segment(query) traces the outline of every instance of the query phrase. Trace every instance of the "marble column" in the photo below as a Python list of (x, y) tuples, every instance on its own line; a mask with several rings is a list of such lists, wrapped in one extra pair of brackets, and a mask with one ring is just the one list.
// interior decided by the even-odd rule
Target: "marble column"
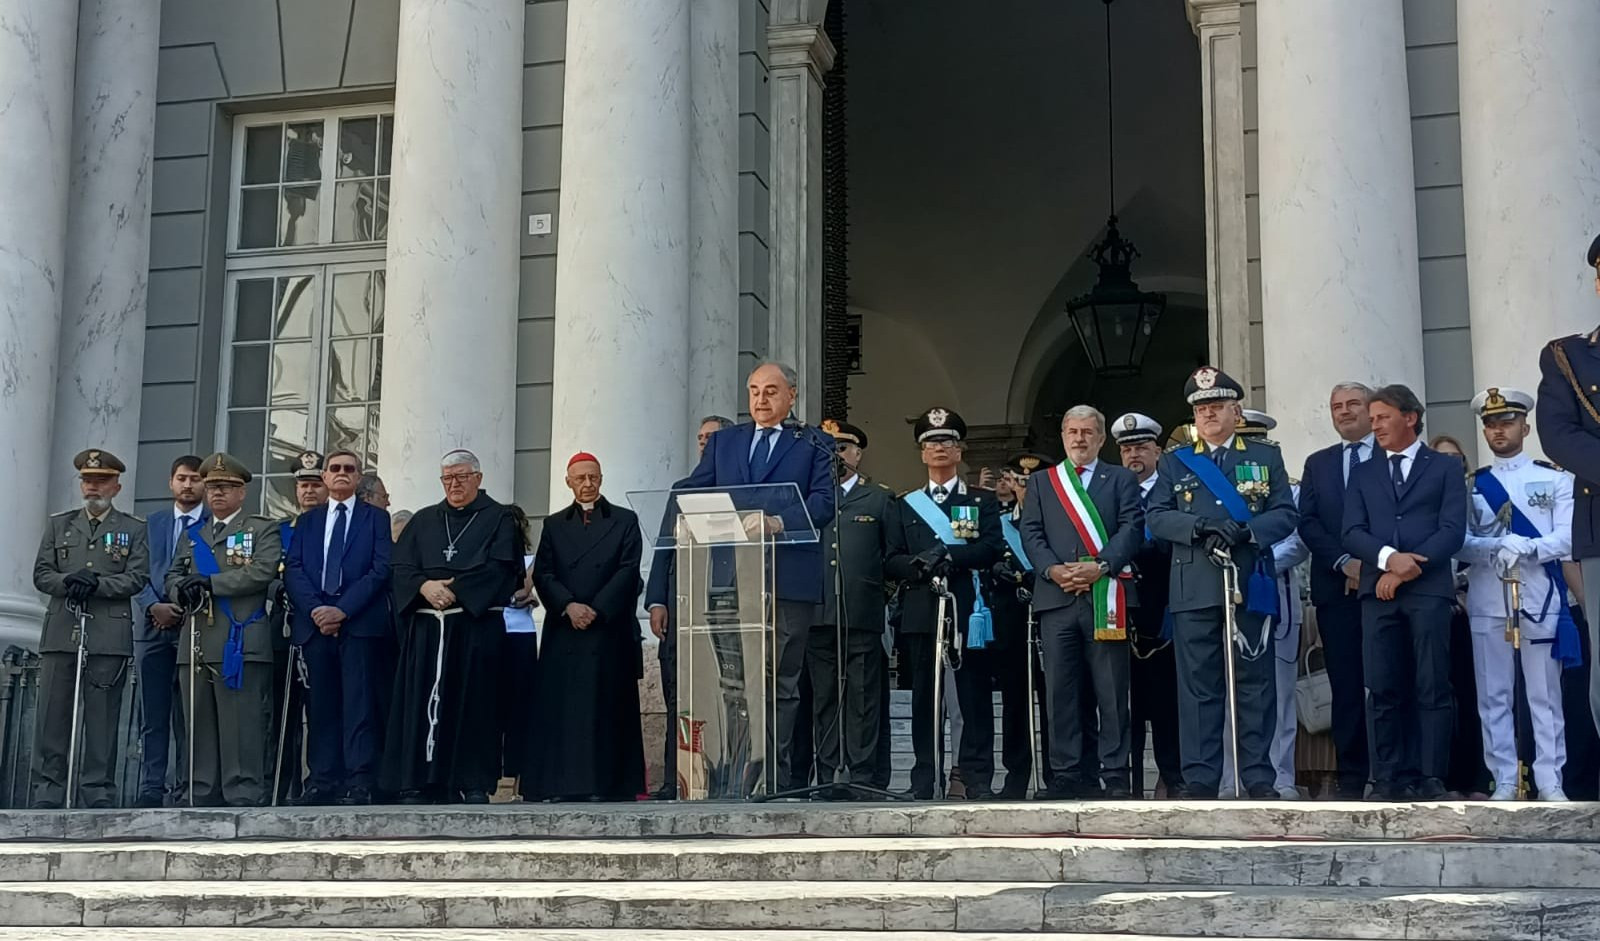
[(49, 504), (53, 511), (79, 502), (78, 482), (65, 469), (81, 449), (102, 446), (129, 465), (119, 503), (130, 511), (133, 505), (144, 355), (157, 65), (161, 0), (80, 0), (79, 10), (66, 272), (58, 353)]
[(822, 137), (823, 76), (832, 68), (834, 50), (819, 21), (777, 24), (768, 28), (771, 105), (770, 325), (768, 358), (792, 364), (801, 379), (796, 414), (807, 421), (819, 421), (822, 398), (822, 220), (823, 216)]
[[(688, 416), (691, 423), (709, 414), (736, 416), (740, 404), (739, 349), (739, 85), (738, 64), (740, 3), (729, 0), (689, 0), (690, 34), (689, 45), (690, 125), (688, 340), (689, 357)], [(686, 453), (692, 456), (696, 449), (692, 436), (685, 436)]]
[(379, 466), (396, 506), (415, 508), (441, 500), (437, 461), (448, 449), (469, 448), (482, 459), (486, 490), (503, 501), (512, 499), (519, 271), (524, 0), (402, 0), (400, 5), (392, 201), (386, 252), (387, 282)]
[(629, 490), (664, 488), (685, 472), (689, 454), (684, 442), (693, 435), (688, 412), (691, 133), (690, 0), (587, 0), (569, 5), (564, 91), (559, 245), (556, 277), (550, 505), (562, 506), (572, 498), (563, 483), (567, 458), (578, 449), (593, 452), (603, 462), (608, 496), (621, 504)]
[(1600, 317), (1591, 271), (1582, 256), (1600, 226), (1600, 53), (1600, 4), (1590, 0), (1458, 0), (1462, 162), (1473, 369), (1479, 388), (1495, 385), (1535, 392), (1539, 381), (1538, 346), (1552, 337), (1592, 330)]
[(1212, 364), (1228, 373), (1249, 390), (1256, 384), (1251, 346), (1251, 303), (1248, 271), (1246, 150), (1240, 0), (1187, 0), (1188, 14), (1200, 45), (1206, 211), (1206, 259), (1209, 350)]
[(1408, 383), (1424, 400), (1416, 214), (1403, 19), (1400, 3), (1349, 3), (1342, 0), (1297, 0), (1257, 4), (1261, 258), (1266, 392), (1290, 466), (1333, 438), (1327, 406), (1331, 386), (1343, 380)]
[(0, 0), (0, 143), (0, 239), (0, 441), (0, 481), (0, 519), (6, 520), (5, 535), (0, 538), (0, 650), (12, 643), (36, 648), (44, 609), (32, 584), (32, 569), (47, 511), (39, 488), (21, 483), (39, 480), (49, 454), (62, 295), (69, 192), (77, 0)]

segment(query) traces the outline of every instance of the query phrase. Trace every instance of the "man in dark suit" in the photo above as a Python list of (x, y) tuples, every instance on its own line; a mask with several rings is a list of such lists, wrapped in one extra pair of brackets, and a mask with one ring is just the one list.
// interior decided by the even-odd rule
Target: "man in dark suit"
[(968, 487), (957, 477), (964, 450), (965, 422), (954, 411), (936, 406), (919, 417), (912, 429), (930, 480), (924, 485), (902, 495), (900, 510), (903, 538), (900, 550), (885, 560), (885, 575), (902, 582), (900, 644), (907, 657), (900, 668), (911, 676), (915, 763), (911, 772), (911, 796), (924, 800), (933, 798), (943, 749), (943, 704), (932, 695), (935, 670), (943, 670), (943, 652), (934, 647), (939, 598), (932, 580), (944, 577), (955, 603), (947, 613), (945, 648), (959, 664), (955, 683), (965, 717), (957, 758), (968, 799), (981, 799), (990, 795), (993, 777), (992, 658), (992, 619), (982, 582), (1005, 549), (994, 495)]
[[(991, 568), (991, 602), (994, 620), (995, 681), (1002, 695), (1002, 759), (1006, 772), (1005, 784), (996, 797), (1015, 801), (1025, 797), (1035, 769), (1035, 731), (1042, 756), (1048, 756), (1050, 747), (1045, 679), (1029, 634), (1034, 576), (1020, 533), (1020, 521), (1031, 475), (1054, 462), (1043, 454), (1026, 451), (1011, 455), (998, 478), (996, 489), (1005, 548), (1001, 560)], [(1085, 751), (1098, 755), (1098, 747), (1088, 744), (1094, 731), (1081, 725), (1085, 733)], [(1084, 764), (1086, 770), (1098, 782), (1098, 761)], [(1093, 689), (1087, 688), (1088, 712), (1093, 713)], [(1003, 490), (1012, 496), (1009, 509), (1000, 494)], [(1048, 768), (1048, 760), (1040, 760), (1040, 771)], [(1033, 691), (1030, 698), (1030, 671)]]
[(1330, 393), (1330, 415), (1341, 441), (1310, 455), (1305, 462), (1300, 491), (1300, 537), (1311, 553), (1310, 591), (1332, 694), (1332, 735), (1336, 751), (1337, 773), (1336, 796), (1344, 801), (1362, 799), (1370, 773), (1362, 647), (1363, 639), (1360, 597), (1358, 591), (1363, 562), (1344, 549), (1342, 535), (1347, 483), (1354, 467), (1373, 457), (1376, 448), (1367, 406), (1373, 390), (1358, 381), (1336, 385)]
[(1461, 465), (1427, 448), (1420, 439), (1424, 407), (1408, 386), (1391, 384), (1375, 391), (1368, 406), (1380, 455), (1351, 471), (1343, 528), (1343, 548), (1362, 563), (1360, 575), (1366, 684), (1372, 697), (1374, 798), (1385, 800), (1438, 799), (1446, 793), (1442, 780), (1449, 766), (1452, 723), (1449, 640), (1454, 584), (1453, 558), (1464, 544), (1468, 497)]
[[(1143, 760), (1147, 722), (1160, 781), (1151, 790), (1159, 797), (1176, 798), (1182, 787), (1182, 761), (1179, 740), (1176, 666), (1168, 607), (1172, 547), (1147, 535), (1134, 558), (1135, 588), (1130, 615), (1132, 660), (1130, 672), (1131, 778), (1133, 797), (1144, 797)], [(1121, 462), (1139, 480), (1141, 509), (1147, 509), (1151, 492), (1162, 482), (1156, 471), (1162, 451), (1159, 442), (1164, 429), (1151, 417), (1138, 413), (1126, 413), (1113, 421), (1111, 433), (1118, 445)]]
[[(824, 532), (824, 554), (828, 561), (824, 597), (808, 641), (807, 664), (813, 699), (812, 723), (819, 783), (851, 783), (870, 786), (876, 772), (884, 664), (887, 654), (884, 646), (886, 590), (884, 561), (903, 550), (899, 503), (893, 490), (859, 473), (868, 440), (865, 431), (849, 423), (827, 420), (821, 428), (837, 442), (840, 481), (837, 511)], [(836, 798), (849, 800), (850, 792), (834, 794)]]
[(168, 484), (174, 500), (173, 506), (153, 512), (147, 519), (147, 539), (150, 551), (149, 581), (136, 600), (141, 612), (134, 625), (134, 645), (141, 710), (141, 760), (139, 786), (135, 807), (146, 808), (162, 807), (169, 790), (169, 755), (175, 755), (170, 790), (175, 803), (183, 799), (187, 779), (184, 714), (178, 695), (177, 640), (184, 613), (179, 606), (164, 599), (164, 581), (185, 531), (196, 522), (209, 521), (209, 511), (202, 501), (201, 457), (185, 454), (172, 462)]
[[(1540, 445), (1550, 460), (1575, 475), (1572, 558), (1580, 562), (1590, 651), (1600, 650), (1600, 558), (1600, 327), (1589, 333), (1553, 339), (1540, 354), (1541, 379), (1537, 395), (1536, 422)], [(1600, 726), (1600, 669), (1589, 669), (1589, 698), (1592, 720)], [(1600, 237), (1595, 238), (1586, 254), (1586, 265), (1596, 270), (1595, 292), (1600, 295)]]
[[(1066, 461), (1040, 473), (1027, 491), (1019, 528), (1034, 573), (1033, 604), (1039, 619), (1051, 734), (1050, 777), (1052, 796), (1062, 798), (1103, 795), (1114, 800), (1130, 797), (1130, 750), (1127, 568), (1143, 542), (1143, 516), (1137, 479), (1129, 469), (1101, 462), (1097, 456), (1106, 439), (1105, 417), (1095, 408), (1081, 404), (1065, 412), (1060, 429)], [(1097, 700), (1100, 777), (1090, 795), (1079, 790), (1083, 717), (1078, 706), (1086, 667)]]
[[(1274, 655), (1264, 618), (1276, 614), (1277, 584), (1272, 572), (1270, 547), (1296, 530), (1298, 515), (1278, 447), (1237, 435), (1243, 391), (1237, 382), (1216, 368), (1205, 365), (1190, 376), (1184, 391), (1193, 411), (1197, 441), (1170, 449), (1158, 462), (1159, 481), (1150, 497), (1146, 523), (1153, 536), (1172, 545), (1169, 606), (1172, 615), (1179, 688), (1180, 732), (1186, 798), (1215, 800), (1220, 789), (1225, 730), (1225, 656), (1233, 657), (1236, 665), (1235, 714), (1240, 784), (1250, 799), (1277, 799), (1270, 747), (1276, 725)], [(1244, 603), (1234, 608), (1237, 637), (1226, 637), (1222, 566), (1217, 561), (1229, 559), (1237, 569)]]
[(389, 514), (384, 510), (355, 496), (362, 462), (352, 451), (335, 451), (327, 456), (322, 476), (330, 501), (301, 515), (285, 563), (285, 581), (292, 608), (292, 642), (301, 648), (308, 674), (307, 760), (310, 776), (300, 803), (310, 805), (372, 803), (383, 730), (379, 704), (384, 685), (392, 681), (393, 620), (389, 601), (391, 537)]
[[(790, 416), (797, 397), (797, 376), (790, 366), (766, 362), (751, 372), (747, 385), (751, 421), (711, 434), (695, 471), (674, 486), (686, 489), (794, 484), (804, 505), (781, 501), (765, 507), (763, 516), (750, 515), (751, 525), (762, 526), (779, 543), (774, 551), (776, 586), (776, 719), (768, 752), (777, 758), (776, 787), (781, 791), (806, 783), (791, 780), (791, 753), (800, 702), (799, 685), (805, 662), (805, 648), (816, 605), (823, 600), (822, 554), (817, 541), (787, 541), (783, 533), (824, 526), (834, 517), (835, 502), (830, 464), (834, 446), (825, 434), (793, 422)], [(653, 633), (665, 635), (672, 566), (654, 564), (645, 595)]]

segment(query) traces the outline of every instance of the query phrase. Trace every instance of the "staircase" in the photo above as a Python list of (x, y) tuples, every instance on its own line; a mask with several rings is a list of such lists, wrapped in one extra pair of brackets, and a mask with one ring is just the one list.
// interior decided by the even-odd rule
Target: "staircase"
[(0, 940), (81, 938), (204, 941), (333, 941), (337, 939), (566, 939), (570, 941), (897, 941), (1108, 938), (1433, 939), (1456, 941), (1593, 941), (1600, 936), (1600, 820), (1593, 805), (1491, 804), (1414, 805), (1131, 802), (889, 805), (503, 805), (472, 807), (288, 810), (0, 811)]

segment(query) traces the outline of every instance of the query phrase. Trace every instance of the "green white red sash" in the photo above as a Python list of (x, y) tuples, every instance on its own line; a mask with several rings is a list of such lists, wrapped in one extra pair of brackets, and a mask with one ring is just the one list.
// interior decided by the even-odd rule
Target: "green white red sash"
[[(1067, 461), (1053, 467), (1048, 475), (1052, 487), (1068, 517), (1089, 552), (1083, 561), (1097, 560), (1108, 540), (1107, 532), (1095, 506), (1089, 497), (1073, 465)], [(1092, 589), (1095, 620), (1094, 639), (1105, 641), (1125, 640), (1127, 636), (1125, 619), (1126, 605), (1125, 588), (1121, 578), (1114, 576), (1096, 580)]]

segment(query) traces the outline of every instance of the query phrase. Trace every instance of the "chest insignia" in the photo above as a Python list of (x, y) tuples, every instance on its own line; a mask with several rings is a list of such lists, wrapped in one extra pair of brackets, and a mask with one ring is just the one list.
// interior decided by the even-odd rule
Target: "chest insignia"
[(975, 539), (979, 536), (978, 507), (967, 505), (951, 506), (950, 511), (952, 531), (954, 536), (961, 539)]

